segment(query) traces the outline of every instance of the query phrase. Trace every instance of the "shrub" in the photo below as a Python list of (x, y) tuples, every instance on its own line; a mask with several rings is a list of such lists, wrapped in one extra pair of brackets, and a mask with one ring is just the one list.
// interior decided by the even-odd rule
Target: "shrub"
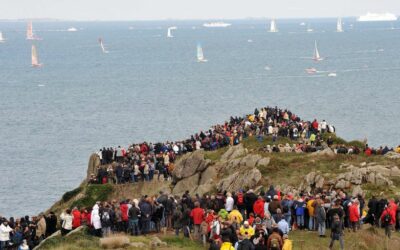
[(65, 193), (62, 197), (62, 201), (65, 202), (69, 201), (72, 198), (82, 191), (82, 188), (80, 187), (77, 188), (72, 190)]

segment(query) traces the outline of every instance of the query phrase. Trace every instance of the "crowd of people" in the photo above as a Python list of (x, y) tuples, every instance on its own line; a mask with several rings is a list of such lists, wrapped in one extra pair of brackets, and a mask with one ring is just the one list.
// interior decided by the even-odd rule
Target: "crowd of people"
[[(360, 229), (361, 225), (366, 223), (385, 228), (386, 235), (390, 237), (393, 230), (400, 230), (400, 208), (399, 200), (377, 199), (373, 196), (367, 203), (362, 196), (352, 197), (342, 190), (312, 194), (301, 193), (295, 197), (290, 193), (284, 194), (272, 186), (266, 191), (261, 191), (257, 193), (252, 190), (245, 191), (241, 190), (235, 193), (225, 192), (219, 192), (214, 195), (192, 196), (187, 192), (181, 196), (174, 196), (161, 192), (157, 195), (151, 197), (145, 195), (137, 199), (130, 200), (103, 202), (96, 202), (93, 207), (67, 209), (58, 217), (52, 213), (31, 218), (27, 216), (16, 220), (2, 218), (0, 229), (0, 250), (7, 249), (31, 249), (42, 240), (56, 231), (59, 224), (62, 235), (66, 235), (72, 230), (83, 225), (87, 226), (92, 234), (100, 237), (116, 233), (124, 232), (133, 235), (144, 235), (168, 230), (173, 231), (177, 237), (181, 234), (185, 237), (201, 242), (212, 250), (242, 250), (246, 249), (259, 250), (290, 250), (295, 243), (289, 238), (292, 230), (303, 230), (314, 231), (318, 236), (323, 237), (329, 236), (332, 240), (329, 246), (331, 249), (335, 241), (339, 241), (340, 248), (344, 249), (343, 234), (345, 230), (354, 232)], [(328, 235), (325, 229), (331, 229)]]
[(264, 107), (259, 110), (257, 109), (251, 114), (241, 117), (231, 117), (229, 121), (222, 124), (213, 126), (207, 131), (201, 131), (193, 135), (189, 139), (177, 142), (153, 143), (145, 142), (131, 145), (126, 149), (120, 146), (116, 148), (102, 148), (97, 153), (102, 164), (90, 177), (89, 183), (111, 183), (115, 184), (128, 183), (134, 183), (140, 181), (151, 181), (156, 176), (158, 180), (165, 180), (169, 179), (174, 168), (174, 160), (180, 155), (200, 149), (209, 150), (215, 150), (220, 148), (239, 144), (246, 137), (255, 136), (260, 142), (269, 136), (274, 142), (281, 138), (289, 138), (294, 143), (268, 145), (261, 149), (266, 152), (284, 152), (307, 153), (319, 151), (329, 147), (337, 154), (351, 154), (382, 155), (392, 151), (400, 152), (400, 145), (395, 149), (386, 146), (375, 149), (366, 145), (362, 148), (341, 144), (336, 144), (332, 135), (323, 136), (327, 133), (335, 133), (335, 127), (322, 120), (305, 121), (295, 114), (288, 110), (269, 107)]
[(9, 219), (3, 218), (0, 215), (0, 250), (8, 249), (13, 250), (28, 250), (32, 249), (37, 245), (44, 239), (56, 232), (58, 227), (57, 220), (57, 216), (52, 212), (48, 213), (50, 214), (45, 215), (42, 213), (37, 216), (30, 217), (26, 216), (19, 218), (10, 217)]
[[(93, 207), (68, 209), (58, 216), (52, 213), (31, 218), (27, 216), (19, 219), (9, 218), (0, 218), (0, 249), (30, 249), (61, 227), (62, 236), (83, 225), (88, 226), (93, 234), (100, 237), (117, 232), (125, 232), (135, 235), (159, 232), (163, 229), (174, 230), (176, 235), (182, 234), (186, 237), (209, 244), (210, 249), (234, 250), (255, 249), (269, 249), (290, 250), (294, 244), (289, 238), (291, 230), (306, 230), (317, 231), (319, 236), (325, 237), (327, 228), (330, 229), (331, 245), (337, 240), (344, 248), (343, 235), (344, 229), (358, 230), (363, 222), (384, 227), (389, 238), (393, 229), (400, 230), (400, 213), (398, 200), (370, 199), (367, 205), (362, 196), (351, 197), (342, 190), (312, 194), (303, 193), (296, 197), (289, 193), (284, 194), (271, 186), (268, 191), (256, 193), (252, 190), (233, 193), (221, 191), (213, 195), (193, 196), (187, 192), (181, 196), (174, 196), (163, 193), (154, 197), (143, 196), (138, 199), (121, 201), (97, 202)], [(275, 142), (280, 136), (294, 140), (292, 144), (266, 146), (263, 150), (267, 152), (292, 152), (301, 153), (314, 152), (329, 147), (337, 154), (385, 154), (391, 151), (400, 152), (400, 144), (395, 150), (384, 147), (374, 149), (369, 147), (359, 148), (355, 146), (335, 145), (333, 137), (324, 133), (334, 133), (336, 128), (325, 121), (305, 121), (288, 110), (266, 107), (244, 117), (231, 117), (229, 121), (221, 125), (213, 126), (210, 130), (192, 135), (189, 139), (177, 142), (132, 144), (128, 149), (122, 147), (101, 149), (98, 153), (101, 163), (100, 167), (90, 176), (89, 184), (112, 183), (118, 184), (142, 181), (151, 181), (155, 178), (165, 180), (169, 179), (174, 168), (174, 162), (178, 156), (198, 149), (213, 150), (241, 143), (243, 138), (254, 136), (261, 141), (268, 135)]]

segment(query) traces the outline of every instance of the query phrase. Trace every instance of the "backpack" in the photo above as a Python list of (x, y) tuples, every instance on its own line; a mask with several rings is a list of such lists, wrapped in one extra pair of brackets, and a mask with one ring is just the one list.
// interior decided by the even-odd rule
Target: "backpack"
[(280, 248), (280, 247), (278, 239), (274, 238), (272, 239), (271, 240), (270, 245), (270, 249), (273, 250), (279, 250)]
[(239, 192), (241, 193), (238, 193), (237, 200), (237, 205), (243, 205), (244, 203), (244, 197), (243, 193)]
[(101, 220), (104, 222), (102, 223), (106, 223), (110, 222), (110, 216), (108, 212), (106, 210), (102, 215)]
[(391, 221), (391, 217), (388, 211), (387, 210), (386, 214), (383, 219), (385, 225), (389, 225)]

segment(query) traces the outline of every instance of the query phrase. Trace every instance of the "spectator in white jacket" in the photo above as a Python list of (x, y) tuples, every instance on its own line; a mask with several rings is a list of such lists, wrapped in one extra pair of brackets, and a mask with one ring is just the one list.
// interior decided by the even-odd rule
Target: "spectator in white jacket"
[(10, 240), (10, 232), (14, 231), (13, 230), (8, 224), (8, 221), (5, 220), (1, 223), (0, 228), (0, 250), (6, 249), (6, 247), (8, 244)]
[(99, 210), (99, 202), (97, 202), (93, 207), (93, 209), (91, 213), (91, 223), (93, 226), (95, 230), (95, 235), (99, 237), (103, 236), (102, 235), (102, 231), (101, 230), (102, 228), (100, 215)]
[(233, 210), (234, 200), (232, 197), (232, 195), (229, 191), (227, 194), (226, 202), (225, 203), (225, 207), (226, 211), (231, 212)]
[(72, 229), (72, 223), (73, 217), (70, 209), (68, 209), (60, 215), (60, 217), (62, 221), (62, 225), (61, 232), (63, 236), (69, 233)]

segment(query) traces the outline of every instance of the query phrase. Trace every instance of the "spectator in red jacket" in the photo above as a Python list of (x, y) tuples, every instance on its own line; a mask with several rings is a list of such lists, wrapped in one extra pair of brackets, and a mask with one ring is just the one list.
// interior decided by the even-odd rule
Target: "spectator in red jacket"
[(259, 196), (255, 203), (253, 205), (253, 210), (256, 216), (260, 216), (258, 217), (262, 218), (264, 217), (264, 201), (262, 197), (263, 196)]
[(394, 211), (391, 203), (389, 203), (385, 208), (380, 218), (383, 226), (385, 227), (385, 234), (389, 239), (391, 236), (391, 231), (396, 221), (396, 211)]
[(355, 233), (358, 228), (360, 218), (359, 205), (359, 201), (357, 200), (356, 199), (350, 207), (349, 210), (349, 220), (351, 224), (351, 228), (352, 228)]
[(127, 206), (126, 202), (121, 202), (120, 205), (121, 216), (122, 222), (122, 229), (125, 233), (126, 232), (128, 223), (128, 204)]
[(364, 152), (365, 152), (366, 156), (371, 156), (372, 155), (372, 151), (371, 148), (367, 147)]
[(81, 225), (89, 225), (90, 223), (89, 214), (91, 213), (88, 213), (87, 209), (81, 209)]
[(200, 209), (200, 204), (197, 200), (194, 204), (195, 206), (196, 207), (191, 210), (190, 217), (192, 218), (194, 226), (194, 237), (196, 240), (200, 239), (201, 228), (200, 226), (204, 219), (204, 211), (201, 207)]
[(72, 211), (73, 220), (72, 223), (72, 229), (75, 229), (81, 226), (81, 213), (77, 207), (75, 207)]

